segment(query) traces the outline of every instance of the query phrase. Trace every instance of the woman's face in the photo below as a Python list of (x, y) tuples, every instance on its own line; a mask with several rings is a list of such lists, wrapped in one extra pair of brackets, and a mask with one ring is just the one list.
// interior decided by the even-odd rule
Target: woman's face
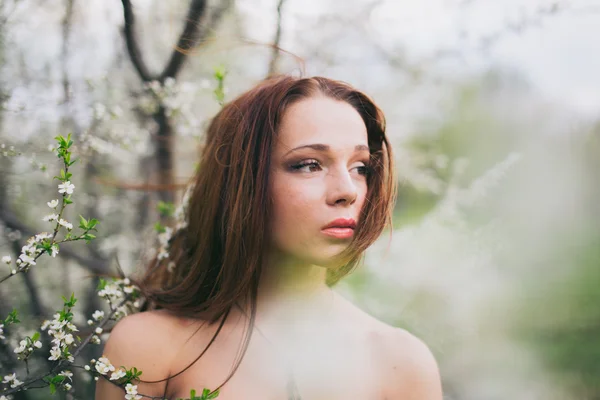
[(332, 257), (344, 250), (352, 240), (353, 230), (337, 228), (323, 229), (338, 217), (358, 221), (367, 191), (367, 168), (370, 157), (366, 127), (359, 113), (348, 103), (325, 97), (314, 97), (299, 101), (289, 106), (283, 116), (273, 151), (271, 167), (271, 185), (273, 204), (271, 227), (271, 243), (277, 251), (300, 261), (323, 266), (332, 266)]

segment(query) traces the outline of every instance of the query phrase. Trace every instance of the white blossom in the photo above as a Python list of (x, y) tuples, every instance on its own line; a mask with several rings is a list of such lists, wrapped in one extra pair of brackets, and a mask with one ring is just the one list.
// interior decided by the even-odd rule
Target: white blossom
[(64, 376), (70, 380), (71, 381), (72, 381), (73, 373), (70, 371), (66, 370), (61, 372), (57, 375)]
[(126, 374), (126, 372), (121, 368), (119, 368), (119, 369), (112, 373), (109, 379), (112, 380), (117, 380), (125, 376)]
[(123, 289), (124, 293), (129, 294), (133, 293), (133, 292), (135, 289), (135, 287), (133, 286), (125, 286)]
[(50, 355), (52, 355), (47, 359), (52, 360), (59, 360), (62, 354), (61, 350), (57, 347), (53, 347), (50, 351)]
[(128, 400), (137, 400), (142, 398), (142, 396), (137, 394), (137, 385), (133, 385), (130, 383), (128, 383), (125, 388), (127, 394), (125, 395), (125, 399)]
[(18, 347), (14, 349), (14, 353), (19, 354), (25, 351), (26, 350), (27, 342), (26, 340), (21, 340)]
[(58, 185), (59, 193), (63, 194), (64, 193), (68, 194), (72, 194), (75, 187), (70, 181), (67, 181)]
[(5, 339), (5, 336), (3, 336), (4, 331), (3, 333), (4, 324), (0, 324), (0, 339)]
[(23, 263), (31, 265), (36, 265), (35, 258), (27, 254), (21, 254), (19, 257), (19, 258)]
[(2, 262), (7, 263), (5, 264), (10, 264), (12, 261), (12, 259), (10, 255), (6, 255), (8, 256), (3, 256), (2, 258)]
[(59, 216), (58, 215), (53, 213), (53, 214), (46, 215), (43, 219), (45, 221), (54, 221), (58, 220)]
[(2, 383), (9, 383), (11, 384), (11, 388), (15, 388), (18, 386), (24, 384), (16, 378), (16, 374), (14, 372), (13, 374), (4, 376), (4, 379)]
[(60, 320), (60, 313), (55, 313), (53, 316), (53, 320), (49, 321), (45, 321), (42, 325), (42, 330), (48, 329), (47, 333), (53, 337), (52, 341), (53, 345), (50, 351), (50, 355), (49, 360), (59, 360), (62, 358), (72, 362), (74, 359), (72, 355), (64, 356), (63, 353), (68, 350), (68, 346), (74, 343), (75, 339), (71, 332), (78, 331), (74, 324), (67, 320)]
[(115, 371), (115, 367), (112, 365), (108, 359), (104, 357), (100, 357), (96, 363), (95, 362), (95, 367), (98, 372), (103, 375), (105, 375), (109, 373), (110, 372)]
[(165, 227), (165, 231), (161, 233), (158, 235), (158, 239), (160, 243), (163, 248), (167, 248), (168, 247), (168, 243), (172, 236), (173, 230), (173, 228), (169, 227)]
[(31, 242), (35, 242), (36, 243), (41, 241), (45, 239), (49, 239), (53, 237), (53, 234), (46, 232), (42, 232), (36, 235), (35, 234), (35, 239)]
[(65, 344), (69, 345), (73, 343), (74, 342), (74, 338), (72, 334), (66, 334), (64, 340)]
[(119, 299), (123, 297), (123, 293), (118, 285), (109, 283), (101, 290), (98, 293), (99, 296), (104, 298), (109, 299), (112, 301)]
[(117, 308), (114, 314), (115, 319), (116, 318), (119, 319), (128, 315), (128, 311), (126, 306), (124, 305)]
[(67, 230), (71, 230), (73, 229), (73, 225), (67, 221), (63, 219), (61, 219), (58, 221), (59, 225), (61, 225), (67, 228)]
[(169, 272), (173, 272), (175, 265), (176, 265), (174, 261), (170, 261), (167, 266), (167, 271)]
[(54, 199), (49, 202), (47, 202), (48, 207), (54, 209), (58, 206), (59, 202), (59, 200), (58, 199)]
[(92, 318), (97, 321), (98, 321), (104, 318), (104, 311), (97, 310), (92, 314)]

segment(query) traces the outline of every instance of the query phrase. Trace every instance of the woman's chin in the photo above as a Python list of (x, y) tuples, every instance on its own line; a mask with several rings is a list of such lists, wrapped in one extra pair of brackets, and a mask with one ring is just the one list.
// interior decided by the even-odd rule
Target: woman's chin
[(347, 246), (345, 246), (335, 249), (329, 249), (319, 254), (314, 256), (312, 263), (328, 269), (337, 269), (345, 264), (339, 257), (341, 253), (345, 250)]

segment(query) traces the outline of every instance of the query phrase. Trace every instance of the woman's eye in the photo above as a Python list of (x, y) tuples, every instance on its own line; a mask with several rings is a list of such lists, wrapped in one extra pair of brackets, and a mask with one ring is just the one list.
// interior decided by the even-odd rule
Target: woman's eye
[[(319, 162), (315, 160), (307, 160), (291, 166), (292, 171), (315, 172), (321, 169), (321, 166)], [(371, 173), (372, 169), (369, 164), (365, 164), (361, 166), (355, 167), (360, 175), (368, 176)]]
[[(297, 171), (314, 172), (316, 168), (320, 168), (320, 165), (318, 161), (314, 160), (307, 160), (309, 161), (304, 161), (297, 164), (291, 166), (292, 170)], [(308, 170), (304, 169), (308, 167)]]
[(369, 164), (365, 164), (365, 165), (357, 167), (357, 171), (358, 170), (360, 175), (368, 176), (372, 171), (372, 169), (370, 165)]

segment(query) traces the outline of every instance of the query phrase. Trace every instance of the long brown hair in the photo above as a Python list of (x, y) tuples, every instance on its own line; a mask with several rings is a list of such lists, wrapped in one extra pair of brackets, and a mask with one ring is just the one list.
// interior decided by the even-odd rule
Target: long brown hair
[[(350, 104), (360, 115), (366, 126), (372, 169), (367, 178), (368, 190), (355, 235), (348, 247), (340, 256), (340, 268), (328, 270), (327, 283), (332, 286), (358, 265), (365, 251), (391, 223), (391, 215), (396, 197), (396, 181), (391, 147), (385, 135), (385, 118), (378, 106), (366, 95), (344, 82), (321, 77), (302, 78), (285, 75), (278, 75), (266, 79), (225, 105), (212, 120), (207, 130), (185, 217), (185, 226), (170, 239), (168, 259), (154, 261), (139, 282), (144, 294), (153, 308), (163, 308), (178, 316), (201, 319), (211, 325), (222, 320), (211, 344), (219, 332), (233, 306), (249, 300), (251, 307), (248, 333), (244, 339), (242, 355), (246, 351), (253, 329), (256, 310), (256, 298), (263, 260), (268, 245), (271, 196), (269, 189), (271, 154), (283, 113), (292, 103), (315, 96), (326, 96)], [(236, 366), (221, 387), (230, 379), (242, 360), (239, 356)]]

